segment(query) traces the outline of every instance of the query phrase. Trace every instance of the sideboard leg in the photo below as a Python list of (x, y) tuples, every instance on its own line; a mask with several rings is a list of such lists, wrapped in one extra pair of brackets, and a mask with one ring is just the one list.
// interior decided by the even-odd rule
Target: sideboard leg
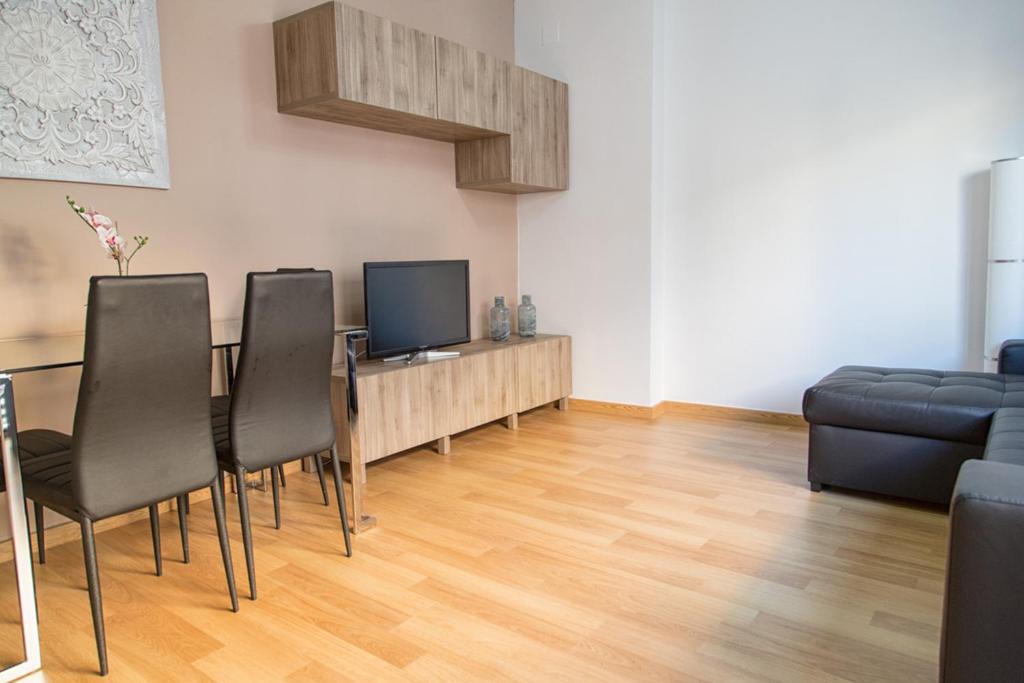
[(506, 417), (506, 425), (507, 429), (512, 430), (517, 430), (519, 426), (518, 413), (512, 413)]
[(558, 400), (556, 404), (557, 409), (563, 411), (569, 411), (569, 402), (568, 397), (563, 397)]
[(442, 455), (449, 455), (451, 450), (451, 440), (450, 436), (444, 436), (437, 440), (436, 445), (437, 452)]

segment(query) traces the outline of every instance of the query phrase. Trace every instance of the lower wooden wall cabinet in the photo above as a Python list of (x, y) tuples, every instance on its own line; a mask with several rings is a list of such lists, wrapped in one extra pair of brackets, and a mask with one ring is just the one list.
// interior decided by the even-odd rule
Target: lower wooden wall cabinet
[[(532, 338), (513, 337), (507, 342), (478, 341), (450, 348), (462, 352), (459, 357), (417, 362), (411, 365), (373, 361), (358, 364), (357, 372), (358, 417), (356, 427), (362, 464), (431, 442), (437, 442), (439, 451), (447, 452), (450, 436), (502, 418), (511, 429), (517, 427), (518, 413), (550, 403), (556, 403), (565, 410), (571, 390), (571, 340), (569, 336), (539, 335)], [(341, 442), (349, 441), (344, 366), (339, 366), (333, 376), (336, 418)]]

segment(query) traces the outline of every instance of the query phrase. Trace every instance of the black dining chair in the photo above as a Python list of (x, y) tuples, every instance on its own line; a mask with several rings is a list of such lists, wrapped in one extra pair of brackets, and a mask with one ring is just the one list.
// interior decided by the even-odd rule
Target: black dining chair
[[(20, 432), (18, 436), (19, 448), (19, 461), (23, 464), (29, 459), (42, 455), (47, 455), (70, 448), (70, 436), (51, 430), (39, 429)], [(35, 518), (39, 550), (40, 564), (45, 563), (45, 547), (44, 542), (43, 507), (36, 502), (35, 507)], [(6, 489), (4, 474), (0, 467), (0, 493), (4, 493)], [(26, 519), (28, 518), (27, 497), (25, 503)], [(31, 544), (31, 532), (28, 538)]]
[(251, 599), (257, 599), (250, 516), (245, 474), (270, 468), (274, 486), (275, 526), (280, 527), (280, 508), (277, 466), (312, 455), (319, 462), (321, 452), (330, 450), (336, 496), (344, 537), (346, 555), (351, 557), (351, 544), (331, 404), (330, 386), (334, 339), (333, 280), (330, 271), (292, 270), (271, 273), (248, 273), (241, 341), (235, 378), (230, 396), (213, 398), (213, 420), (217, 454), (222, 468), (235, 476)]
[[(30, 459), (41, 456), (70, 451), (72, 440), (69, 435), (49, 429), (35, 429), (19, 432), (19, 456), (23, 465)], [(149, 509), (156, 575), (162, 576), (162, 562), (158, 508), (155, 503)], [(45, 526), (44, 521), (44, 505), (38, 501), (34, 501), (34, 512), (39, 564), (46, 564)], [(179, 523), (182, 542), (183, 558), (185, 563), (191, 562), (188, 542), (188, 528), (184, 521), (181, 503), (184, 496), (178, 497)], [(0, 493), (4, 490), (0, 478)]]
[(210, 486), (222, 557), (233, 611), (238, 609), (225, 517), (221, 476), (217, 464), (209, 407), (212, 358), (208, 291), (205, 274), (94, 278), (90, 280), (83, 365), (72, 435), (46, 430), (30, 430), (19, 434), (25, 493), (40, 509), (44, 506), (80, 522), (89, 594), (101, 674), (108, 672), (102, 603), (93, 525), (99, 520), (142, 508), (150, 508), (155, 550), (160, 553), (156, 504)]

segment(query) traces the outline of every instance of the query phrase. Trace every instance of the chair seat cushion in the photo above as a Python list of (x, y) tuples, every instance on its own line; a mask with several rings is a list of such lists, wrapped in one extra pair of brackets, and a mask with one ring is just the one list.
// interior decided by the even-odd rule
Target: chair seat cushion
[[(27, 430), (18, 434), (19, 450), (19, 457), (22, 463), (39, 455), (47, 455), (58, 451), (70, 450), (71, 444), (71, 436), (52, 430), (38, 429), (36, 430)], [(0, 468), (0, 492), (6, 491), (6, 484), (2, 468)]]
[(803, 404), (804, 417), (811, 423), (909, 435), (981, 445), (985, 444), (993, 414), (1002, 407), (1024, 407), (1024, 376), (968, 372), (952, 372), (860, 366), (844, 366), (824, 378), (805, 392)]
[(51, 430), (28, 430), (18, 434), (23, 481), (26, 497), (53, 507), (70, 509), (74, 507), (72, 492), (71, 457), (71, 439), (69, 435)]

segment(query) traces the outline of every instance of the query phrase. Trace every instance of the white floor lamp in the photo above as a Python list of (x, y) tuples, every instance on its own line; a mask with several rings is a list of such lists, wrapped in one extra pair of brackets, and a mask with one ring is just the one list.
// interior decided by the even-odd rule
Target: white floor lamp
[(1000, 346), (1005, 339), (1024, 338), (1024, 157), (997, 160), (991, 164), (991, 174), (987, 304), (985, 345), (985, 371), (995, 372)]

